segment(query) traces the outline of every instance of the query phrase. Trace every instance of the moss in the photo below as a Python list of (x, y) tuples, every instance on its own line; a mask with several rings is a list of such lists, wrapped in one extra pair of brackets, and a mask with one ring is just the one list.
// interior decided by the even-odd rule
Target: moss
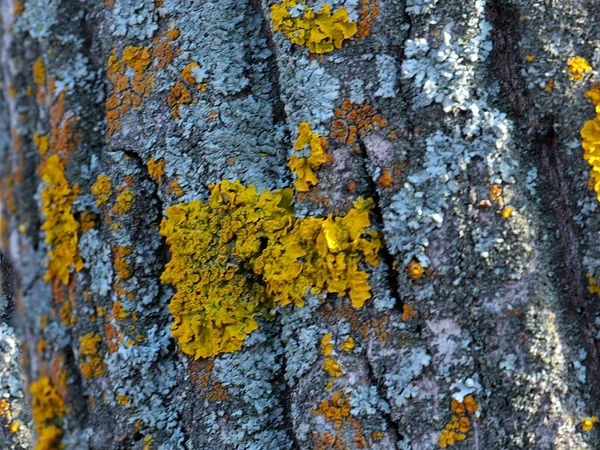
[(40, 174), (42, 179), (46, 184), (41, 195), (43, 205), (42, 210), (45, 219), (41, 229), (46, 232), (46, 243), (50, 248), (48, 265), (48, 270), (44, 279), (49, 282), (53, 279), (58, 279), (64, 284), (68, 283), (71, 269), (78, 271), (83, 268), (83, 262), (78, 252), (78, 231), (80, 227), (72, 212), (73, 203), (77, 197), (78, 185), (71, 188), (64, 174), (64, 165), (56, 154), (46, 159), (40, 167)]
[[(341, 48), (343, 41), (349, 39), (357, 33), (357, 23), (349, 21), (348, 12), (345, 8), (339, 8), (332, 14), (330, 5), (326, 3), (320, 11), (316, 12), (302, 2), (294, 0), (284, 0), (280, 5), (271, 5), (271, 17), (274, 29), (279, 32), (283, 32), (293, 44), (306, 46), (310, 52), (320, 54), (332, 52), (336, 48)], [(294, 18), (290, 9), (302, 6), (302, 15)]]
[(344, 296), (348, 294), (355, 308), (360, 308), (371, 295), (367, 273), (358, 269), (360, 259), (372, 266), (378, 266), (381, 242), (377, 231), (365, 231), (370, 226), (369, 213), (373, 206), (373, 201), (359, 199), (345, 217), (296, 218), (291, 208), (292, 190), (288, 189), (258, 193), (254, 186), (246, 187), (237, 182), (224, 181), (211, 187), (210, 200), (206, 203), (198, 200), (169, 207), (161, 224), (161, 233), (170, 247), (172, 257), (161, 277), (162, 282), (174, 285), (177, 290), (169, 306), (174, 319), (171, 329), (183, 352), (198, 358), (239, 350), (246, 336), (258, 327), (255, 316), (266, 313), (267, 308), (274, 304), (303, 306), (306, 292), (317, 294), (325, 290)]
[(49, 377), (43, 377), (31, 384), (30, 389), (32, 396), (32, 413), (35, 423), (35, 428), (38, 438), (36, 443), (35, 450), (56, 450), (62, 448), (61, 441), (63, 433), (62, 426), (62, 417), (65, 411), (64, 401), (59, 394), (57, 389), (52, 383)]
[(298, 128), (298, 137), (294, 145), (294, 151), (304, 151), (307, 146), (310, 152), (310, 156), (304, 157), (292, 156), (289, 162), (289, 166), (292, 172), (297, 176), (294, 185), (297, 191), (302, 192), (308, 191), (310, 185), (316, 185), (318, 180), (313, 171), (329, 160), (325, 154), (326, 145), (326, 139), (313, 132), (307, 122), (301, 122)]

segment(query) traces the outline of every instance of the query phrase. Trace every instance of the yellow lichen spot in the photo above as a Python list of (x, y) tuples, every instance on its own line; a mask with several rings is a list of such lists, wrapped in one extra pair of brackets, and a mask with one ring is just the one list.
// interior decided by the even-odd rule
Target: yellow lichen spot
[(44, 84), (46, 80), (46, 70), (42, 59), (41, 57), (35, 60), (33, 67), (33, 80), (36, 85), (40, 86)]
[(152, 435), (149, 435), (144, 438), (145, 445), (144, 443), (144, 450), (150, 450), (152, 447)]
[(49, 377), (43, 377), (31, 384), (30, 389), (32, 396), (32, 413), (35, 424), (35, 428), (38, 438), (36, 443), (35, 450), (55, 450), (61, 448), (61, 441), (63, 433), (62, 426), (62, 417), (65, 412), (65, 407), (64, 402), (59, 394), (57, 389), (52, 383)]
[(41, 156), (45, 156), (49, 148), (49, 143), (48, 136), (40, 134), (41, 133), (37, 132), (34, 135), (33, 141), (36, 146), (37, 146), (39, 153)]
[(77, 246), (79, 225), (72, 212), (72, 205), (77, 196), (78, 185), (71, 188), (64, 174), (64, 166), (56, 154), (46, 159), (40, 167), (40, 174), (42, 179), (46, 184), (41, 195), (43, 205), (42, 210), (45, 220), (41, 228), (46, 234), (46, 243), (51, 250), (48, 255), (49, 260), (47, 264), (48, 270), (43, 280), (48, 282), (55, 278), (60, 280), (63, 284), (68, 284), (71, 269), (78, 271), (83, 268), (83, 261), (79, 255)]
[[(311, 53), (321, 54), (330, 52), (337, 48), (341, 48), (343, 41), (352, 37), (357, 33), (357, 24), (349, 20), (348, 11), (344, 8), (339, 8), (332, 15), (331, 5), (325, 4), (320, 11), (316, 12), (302, 2), (294, 0), (283, 0), (281, 4), (271, 6), (271, 17), (275, 31), (283, 32), (293, 44), (306, 46)], [(297, 14), (292, 13), (291, 8), (295, 8), (301, 4), (301, 12)]]
[(411, 280), (415, 281), (420, 279), (424, 273), (424, 269), (419, 263), (416, 259), (412, 259), (408, 265), (407, 266), (405, 270)]
[(17, 421), (16, 421), (11, 424), (10, 429), (12, 433), (17, 433), (19, 430), (21, 426), (21, 423)]
[(148, 173), (150, 177), (160, 185), (162, 184), (162, 177), (164, 174), (165, 161), (162, 159), (156, 160), (155, 158), (151, 158), (147, 164)]
[(350, 352), (355, 346), (355, 344), (353, 339), (350, 335), (341, 345), (342, 350), (346, 352)]
[(310, 152), (310, 155), (298, 157), (296, 154), (292, 155), (288, 165), (291, 170), (296, 176), (294, 184), (297, 191), (302, 192), (308, 191), (310, 185), (316, 185), (318, 180), (313, 171), (329, 160), (325, 154), (326, 144), (326, 139), (313, 132), (307, 122), (301, 122), (298, 128), (298, 138), (294, 145), (294, 151), (305, 153)]
[(580, 418), (582, 429), (583, 432), (587, 432), (592, 430), (594, 426), (594, 424), (599, 421), (598, 420), (597, 416), (594, 416), (590, 417), (582, 417)]
[(312, 413), (321, 415), (327, 419), (334, 422), (336, 428), (340, 427), (341, 423), (349, 419), (351, 415), (350, 397), (351, 396), (343, 391), (334, 391), (331, 398), (322, 401), (318, 406), (316, 410), (311, 410)]
[(112, 314), (114, 318), (120, 321), (121, 321), (125, 319), (130, 316), (129, 315), (126, 310), (122, 307), (121, 302), (117, 301), (113, 304)]
[(322, 368), (329, 376), (333, 378), (337, 378), (343, 375), (343, 371), (341, 366), (336, 360), (328, 358), (329, 359), (326, 359), (324, 364)]
[(117, 394), (116, 396), (116, 400), (119, 405), (123, 406), (127, 406), (129, 403), (129, 396), (125, 395), (121, 395)]
[(82, 373), (85, 378), (91, 378), (104, 375), (105, 364), (99, 354), (98, 347), (102, 340), (100, 336), (90, 332), (79, 339), (80, 343), (79, 351), (82, 358), (82, 360), (79, 365)]
[(527, 55), (526, 58), (527, 62), (532, 62), (534, 60), (535, 56), (533, 55)]
[(590, 176), (594, 190), (596, 192), (598, 201), (600, 201), (600, 86), (595, 86), (584, 95), (596, 105), (596, 116), (591, 120), (586, 121), (580, 132), (582, 139), (582, 147), (584, 151), (583, 157), (591, 167)]
[(95, 221), (97, 217), (96, 214), (95, 214), (88, 212), (83, 212), (80, 216), (80, 221), (81, 229), (82, 233), (85, 233), (91, 229), (95, 227)]
[(135, 201), (135, 197), (134, 193), (128, 190), (123, 190), (117, 197), (116, 202), (112, 209), (113, 212), (119, 215), (127, 214), (132, 208)]
[(513, 212), (513, 208), (509, 207), (507, 207), (503, 209), (502, 213), (502, 217), (505, 219), (506, 219), (510, 218)]
[(587, 60), (581, 57), (577, 56), (572, 58), (567, 61), (568, 71), (571, 75), (568, 77), (571, 81), (575, 80), (579, 80), (583, 79), (584, 74), (592, 69)]
[(345, 217), (295, 218), (291, 206), (293, 194), (291, 189), (257, 192), (255, 187), (225, 180), (212, 186), (209, 202), (197, 200), (169, 207), (161, 224), (161, 232), (170, 248), (172, 257), (161, 277), (161, 281), (175, 286), (176, 292), (168, 306), (175, 320), (171, 329), (183, 352), (198, 358), (238, 350), (248, 334), (259, 327), (254, 316), (268, 314), (274, 303), (303, 305), (307, 291), (317, 294), (324, 290), (344, 296), (348, 294), (354, 307), (359, 308), (371, 297), (367, 273), (358, 269), (360, 259), (372, 266), (378, 266), (381, 241), (376, 231), (365, 231), (371, 225), (369, 214), (374, 205), (372, 200), (359, 199)]
[(98, 175), (96, 182), (92, 185), (91, 192), (96, 198), (96, 203), (98, 206), (102, 206), (106, 204), (112, 194), (112, 189), (111, 180), (108, 176), (102, 175)]
[(331, 343), (332, 335), (331, 333), (326, 333), (321, 340), (321, 344), (322, 350), (324, 356), (331, 356), (333, 353), (333, 344)]
[(548, 80), (544, 89), (544, 91), (551, 94), (554, 88), (554, 78), (553, 80), (552, 78)]

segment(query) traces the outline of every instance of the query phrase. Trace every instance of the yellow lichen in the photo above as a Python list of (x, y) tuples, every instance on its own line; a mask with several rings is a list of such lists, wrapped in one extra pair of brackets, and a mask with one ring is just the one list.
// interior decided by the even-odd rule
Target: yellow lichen
[[(357, 24), (349, 20), (348, 11), (344, 8), (339, 8), (332, 15), (331, 5), (325, 4), (319, 12), (315, 12), (303, 2), (292, 0), (283, 0), (281, 4), (271, 6), (271, 17), (274, 29), (285, 34), (292, 43), (305, 46), (313, 53), (321, 54), (330, 52), (337, 48), (341, 48), (343, 41), (352, 37), (357, 33)], [(290, 9), (298, 8), (302, 12), (294, 15)]]
[(116, 202), (112, 209), (113, 212), (119, 215), (123, 215), (130, 211), (135, 201), (135, 197), (134, 193), (128, 190), (123, 190), (117, 197)]
[(32, 413), (35, 424), (35, 428), (38, 438), (36, 443), (35, 450), (56, 450), (61, 448), (61, 439), (63, 434), (62, 425), (62, 417), (65, 411), (64, 401), (59, 394), (57, 389), (52, 383), (49, 377), (43, 377), (31, 384), (30, 389), (32, 396)]
[(597, 416), (593, 416), (591, 417), (581, 417), (580, 419), (582, 426), (582, 431), (587, 432), (592, 430), (594, 426), (595, 423), (599, 421)]
[(333, 359), (327, 358), (322, 368), (329, 376), (333, 378), (337, 378), (343, 375), (343, 371), (341, 366), (337, 361)]
[(98, 175), (96, 182), (92, 185), (91, 192), (96, 198), (96, 204), (99, 206), (105, 205), (112, 193), (112, 189), (111, 180), (108, 176), (102, 175)]
[(45, 220), (41, 228), (46, 234), (46, 244), (50, 247), (49, 260), (47, 264), (48, 270), (44, 278), (48, 282), (53, 279), (58, 279), (64, 284), (68, 284), (71, 269), (78, 271), (83, 268), (83, 261), (79, 255), (77, 246), (79, 225), (72, 212), (72, 205), (77, 196), (78, 186), (71, 188), (64, 174), (64, 166), (57, 155), (52, 155), (43, 162), (40, 168), (40, 174), (42, 179), (46, 184), (42, 191), (41, 196), (43, 205), (42, 210)]
[(210, 187), (212, 192), (208, 203), (197, 200), (169, 207), (161, 224), (161, 233), (170, 247), (172, 256), (160, 280), (175, 286), (176, 290), (169, 307), (174, 319), (172, 333), (178, 340), (182, 351), (197, 358), (238, 350), (247, 335), (258, 327), (255, 315), (264, 314), (273, 303), (303, 305), (307, 291), (317, 294), (325, 290), (344, 296), (348, 294), (354, 307), (359, 308), (371, 297), (367, 273), (358, 269), (360, 259), (372, 266), (378, 266), (381, 242), (377, 231), (365, 231), (371, 224), (368, 214), (374, 205), (372, 200), (359, 199), (344, 217), (296, 218), (291, 208), (292, 190), (288, 189), (258, 193), (255, 187), (225, 180)]
[(162, 177), (164, 173), (165, 161), (162, 159), (156, 160), (155, 158), (151, 158), (147, 164), (148, 173), (150, 177), (154, 180), (160, 185), (162, 184)]
[(323, 354), (325, 356), (331, 356), (333, 353), (333, 344), (331, 343), (332, 335), (331, 333), (326, 333), (323, 337), (321, 341), (321, 345)]
[(580, 133), (582, 140), (582, 147), (584, 150), (584, 158), (591, 167), (590, 176), (598, 201), (600, 201), (600, 89), (597, 85), (584, 95), (593, 102), (596, 108), (596, 115), (593, 119), (586, 121)]
[(568, 71), (571, 75), (568, 77), (571, 81), (575, 80), (579, 80), (583, 79), (584, 74), (592, 69), (587, 60), (581, 57), (577, 56), (572, 58), (567, 61)]
[(353, 338), (349, 336), (341, 345), (342, 350), (346, 352), (350, 352), (354, 347), (355, 345), (354, 340)]
[(39, 154), (42, 156), (45, 156), (49, 148), (49, 143), (48, 136), (40, 134), (41, 133), (37, 132), (34, 135), (33, 140), (34, 144), (38, 147)]
[(299, 157), (295, 154), (290, 158), (289, 165), (292, 172), (297, 176), (294, 185), (297, 191), (301, 192), (305, 192), (309, 190), (309, 185), (316, 185), (318, 180), (313, 171), (313, 169), (317, 168), (326, 162), (328, 158), (325, 154), (326, 143), (326, 139), (313, 132), (307, 122), (301, 122), (298, 128), (298, 137), (294, 145), (295, 151), (304, 153), (310, 151), (310, 156)]
[(44, 84), (46, 80), (46, 70), (42, 58), (37, 58), (33, 66), (33, 80), (35, 84), (39, 86)]
[(89, 379), (90, 378), (104, 375), (105, 364), (98, 352), (98, 346), (102, 340), (100, 336), (90, 332), (79, 339), (80, 343), (80, 347), (79, 350), (83, 360), (78, 364), (84, 377)]

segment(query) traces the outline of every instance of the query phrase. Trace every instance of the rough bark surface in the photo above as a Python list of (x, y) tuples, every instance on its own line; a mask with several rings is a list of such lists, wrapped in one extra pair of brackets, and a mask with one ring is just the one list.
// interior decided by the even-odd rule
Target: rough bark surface
[[(580, 130), (595, 110), (583, 94), (594, 86), (594, 69), (572, 79), (566, 61), (579, 55), (600, 69), (598, 0), (357, 0), (305, 1), (313, 11), (346, 9), (359, 31), (332, 51), (317, 55), (276, 29), (271, 7), (281, 0), (1, 0), (0, 75), (1, 269), (2, 283), (0, 338), (0, 449), (359, 449), (563, 449), (600, 449), (600, 437), (581, 420), (600, 414), (600, 304), (593, 279), (600, 276), (600, 204), (588, 186), (589, 167), (582, 157)], [(326, 289), (307, 292), (302, 306), (264, 303), (254, 316), (258, 329), (248, 333), (239, 350), (194, 359), (172, 334), (173, 316), (168, 308), (177, 287), (160, 281), (173, 253), (160, 228), (170, 206), (209, 201), (210, 186), (231, 179), (260, 192), (293, 187), (296, 177), (288, 165), (293, 155), (309, 156), (310, 150), (293, 150), (303, 121), (326, 142), (327, 162), (314, 170), (319, 181), (305, 192), (294, 188), (294, 220), (346, 216), (360, 197), (374, 199), (370, 229), (378, 232), (383, 242), (377, 268), (360, 260), (359, 269), (367, 273), (372, 296), (362, 304)], [(246, 265), (244, 274), (256, 287), (264, 281)], [(303, 14), (300, 1), (291, 16)]]

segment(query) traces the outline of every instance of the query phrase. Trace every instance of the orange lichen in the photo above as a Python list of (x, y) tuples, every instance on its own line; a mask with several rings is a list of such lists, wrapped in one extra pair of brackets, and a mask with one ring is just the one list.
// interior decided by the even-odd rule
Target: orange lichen
[(190, 93), (186, 86), (180, 81), (177, 81), (172, 87), (169, 95), (167, 99), (167, 103), (170, 108), (171, 106), (171, 113), (174, 118), (180, 118), (180, 106), (183, 105), (192, 103), (192, 98)]
[(372, 26), (380, 11), (377, 1), (373, 0), (361, 0), (361, 6), (359, 12), (358, 31), (354, 37), (357, 40), (363, 39), (369, 36)]
[[(244, 187), (237, 181), (233, 183), (226, 181), (210, 186), (212, 192), (208, 203), (198, 200), (169, 207), (161, 224), (161, 231), (171, 249), (172, 258), (161, 278), (162, 282), (174, 285), (177, 289), (169, 306), (175, 320), (171, 328), (183, 351), (198, 358), (239, 350), (246, 336), (258, 327), (254, 316), (266, 312), (266, 306), (273, 303), (303, 305), (307, 291), (317, 294), (325, 290), (344, 296), (348, 294), (354, 307), (359, 308), (371, 297), (367, 273), (358, 269), (360, 259), (372, 266), (378, 265), (381, 242), (377, 231), (365, 231), (371, 224), (368, 214), (374, 205), (372, 200), (359, 199), (344, 217), (296, 218), (291, 209), (292, 190), (288, 189), (258, 194), (254, 186)], [(255, 274), (248, 277), (244, 272)]]
[(359, 138), (363, 138), (376, 130), (386, 126), (387, 122), (381, 118), (376, 109), (372, 108), (366, 100), (361, 104), (353, 104), (350, 100), (345, 99), (340, 108), (335, 110), (335, 119), (332, 124), (330, 132), (330, 137), (339, 143), (353, 146), (354, 150), (359, 150), (358, 142)]
[[(275, 31), (283, 32), (293, 44), (306, 46), (310, 52), (320, 54), (332, 52), (336, 48), (341, 48), (343, 41), (352, 37), (357, 33), (357, 23), (349, 21), (348, 12), (345, 8), (339, 8), (332, 15), (331, 5), (325, 4), (319, 12), (315, 12), (302, 1), (290, 0), (283, 0), (281, 4), (271, 5), (271, 17)], [(300, 14), (292, 14), (291, 9), (296, 8), (300, 3), (302, 7)]]
[(402, 321), (407, 322), (410, 318), (414, 318), (418, 316), (417, 315), (414, 310), (414, 307), (410, 305), (406, 304), (403, 305)]
[(587, 60), (579, 56), (575, 56), (567, 61), (569, 76), (569, 80), (581, 80), (586, 72), (591, 71), (592, 69)]
[(128, 256), (133, 252), (130, 246), (125, 247), (117, 245), (113, 248), (114, 261), (114, 265), (116, 270), (116, 274), (118, 278), (123, 279), (128, 279), (132, 276), (131, 267), (126, 258)]
[(78, 144), (81, 140), (81, 135), (77, 128), (78, 120), (72, 111), (67, 110), (65, 106), (65, 91), (63, 90), (58, 96), (57, 100), (52, 106), (50, 110), (50, 125), (51, 131), (49, 139), (49, 148), (65, 162), (69, 159), (71, 155), (75, 153)]
[(382, 188), (386, 188), (390, 186), (394, 181), (394, 179), (388, 170), (384, 170), (383, 173), (378, 180), (378, 182)]
[(181, 34), (180, 30), (176, 29), (172, 29), (167, 33), (167, 37), (169, 41), (173, 41), (177, 40), (180, 36)]
[(467, 415), (473, 417), (478, 409), (479, 405), (470, 395), (464, 398), (461, 403), (454, 399), (452, 400), (450, 409), (454, 414), (446, 425), (439, 437), (440, 448), (447, 448), (447, 447), (465, 439), (470, 428), (471, 421)]
[(31, 384), (30, 389), (32, 396), (32, 413), (35, 424), (35, 428), (38, 438), (35, 446), (35, 450), (56, 450), (62, 447), (61, 442), (63, 433), (62, 426), (62, 418), (65, 412), (65, 408), (64, 401), (51, 381), (49, 377), (45, 376), (36, 381)]
[(80, 345), (79, 351), (81, 356), (83, 357), (79, 364), (80, 370), (85, 378), (91, 378), (104, 375), (105, 364), (98, 352), (98, 347), (102, 340), (100, 336), (90, 332), (79, 339)]
[(409, 277), (411, 279), (414, 281), (419, 280), (422, 276), (424, 274), (425, 270), (419, 263), (416, 259), (412, 259), (407, 266), (405, 270)]
[(22, 14), (24, 10), (24, 6), (22, 2), (17, 0), (17, 1), (14, 2), (13, 7), (13, 16), (16, 17)]
[(299, 157), (295, 154), (291, 157), (288, 165), (292, 172), (297, 176), (294, 185), (297, 191), (301, 192), (305, 192), (309, 190), (309, 185), (316, 185), (318, 180), (313, 171), (329, 160), (325, 154), (327, 146), (326, 139), (313, 132), (307, 122), (301, 122), (298, 128), (298, 137), (294, 145), (295, 152), (310, 152), (310, 156), (305, 156)]
[(71, 188), (64, 174), (64, 166), (57, 155), (52, 155), (43, 162), (40, 168), (40, 175), (46, 185), (42, 190), (42, 211), (45, 219), (41, 229), (46, 232), (46, 243), (50, 249), (48, 256), (49, 260), (47, 264), (48, 270), (44, 278), (48, 282), (55, 278), (61, 280), (63, 284), (68, 284), (71, 269), (78, 271), (83, 268), (83, 261), (79, 255), (77, 244), (79, 225), (72, 212), (72, 206), (77, 196), (78, 186)]
[(350, 418), (350, 396), (342, 390), (343, 391), (334, 391), (330, 399), (323, 400), (318, 406), (316, 410), (310, 411), (316, 414), (320, 414), (329, 420), (334, 422), (335, 428), (339, 428), (342, 423)]
[(148, 174), (158, 185), (162, 185), (162, 178), (164, 174), (165, 160), (161, 159), (156, 160), (155, 158), (151, 158), (147, 164)]
[(80, 216), (80, 224), (82, 233), (85, 233), (91, 229), (95, 227), (95, 221), (97, 218), (96, 214), (88, 212), (83, 212)]

